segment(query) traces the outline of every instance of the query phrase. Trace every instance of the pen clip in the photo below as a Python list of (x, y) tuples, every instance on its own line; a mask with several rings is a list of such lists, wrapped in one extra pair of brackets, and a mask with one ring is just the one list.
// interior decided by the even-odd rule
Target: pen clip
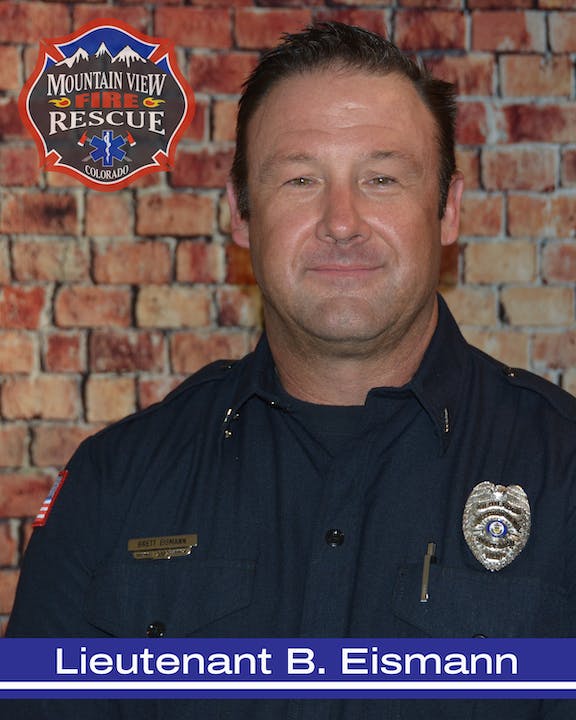
[(430, 567), (431, 563), (436, 562), (435, 552), (436, 550), (436, 543), (430, 541), (427, 545), (427, 549), (424, 557), (422, 577), (421, 587), (420, 602), (423, 603), (428, 602), (429, 596), (429, 583)]

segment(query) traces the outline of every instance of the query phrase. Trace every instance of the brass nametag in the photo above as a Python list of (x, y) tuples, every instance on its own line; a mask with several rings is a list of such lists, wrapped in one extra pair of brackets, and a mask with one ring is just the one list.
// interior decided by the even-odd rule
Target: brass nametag
[(194, 534), (171, 536), (140, 538), (128, 539), (128, 550), (136, 560), (147, 559), (170, 559), (174, 557), (186, 556), (190, 554), (192, 548), (198, 546), (198, 536), (195, 532)]

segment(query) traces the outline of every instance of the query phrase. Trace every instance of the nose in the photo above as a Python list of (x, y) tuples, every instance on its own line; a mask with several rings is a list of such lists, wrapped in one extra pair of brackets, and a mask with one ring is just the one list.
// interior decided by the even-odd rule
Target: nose
[(370, 230), (369, 226), (363, 216), (361, 205), (361, 199), (353, 186), (342, 184), (327, 186), (322, 202), (321, 216), (317, 225), (317, 236), (320, 240), (340, 244), (347, 244), (355, 242), (361, 242), (369, 238)]

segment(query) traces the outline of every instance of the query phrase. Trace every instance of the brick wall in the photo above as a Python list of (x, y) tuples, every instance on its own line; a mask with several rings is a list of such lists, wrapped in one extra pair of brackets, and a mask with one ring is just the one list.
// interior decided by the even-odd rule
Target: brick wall
[[(441, 76), (456, 82), (461, 92), (458, 159), (468, 181), (460, 244), (445, 255), (442, 277), (444, 294), (471, 341), (512, 365), (528, 367), (576, 392), (576, 333), (574, 283), (576, 276), (576, 101), (575, 92), (576, 0), (415, 0), (310, 2), (309, 7), (294, 0), (264, 0), (255, 8), (249, 0), (202, 0), (184, 5), (176, 0), (150, 4), (129, 1), (108, 3), (0, 2), (0, 501), (0, 621), (9, 613), (21, 555), (30, 531), (30, 522), (59, 468), (83, 438), (104, 425), (160, 398), (183, 378), (213, 358), (241, 356), (251, 347), (258, 332), (260, 304), (246, 253), (229, 243), (227, 210), (222, 191), (232, 153), (235, 107), (240, 83), (264, 47), (275, 43), (281, 31), (299, 29), (313, 18), (349, 21), (388, 34), (403, 48), (421, 53)], [(35, 62), (39, 38), (62, 36), (90, 20), (105, 15), (124, 20), (147, 34), (169, 37), (177, 43), (179, 62), (195, 90), (198, 108), (171, 173), (151, 175), (127, 189), (109, 194), (94, 192), (60, 174), (40, 172), (35, 148), (17, 116), (17, 97)]]

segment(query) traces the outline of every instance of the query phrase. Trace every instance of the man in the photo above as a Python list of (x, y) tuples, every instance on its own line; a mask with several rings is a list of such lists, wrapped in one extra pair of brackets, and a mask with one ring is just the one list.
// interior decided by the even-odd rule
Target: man
[[(510, 370), (466, 344), (436, 289), (442, 247), (456, 242), (463, 182), (454, 162), (455, 105), (452, 85), (434, 79), (380, 36), (338, 24), (327, 24), (296, 34), (265, 56), (247, 82), (240, 105), (237, 149), (229, 193), (234, 241), (250, 249), (264, 304), (265, 333), (255, 352), (240, 361), (216, 363), (194, 375), (162, 403), (109, 428), (83, 444), (67, 466), (67, 477), (45, 525), (33, 532), (8, 634), (46, 636), (214, 636), (497, 637), (573, 635), (575, 630), (576, 530), (576, 401), (561, 390), (526, 372)], [(138, 710), (178, 718), (483, 718), (502, 711), (507, 718), (574, 717), (560, 704), (523, 701), (502, 704), (406, 702), (291, 703), (166, 703)], [(142, 559), (148, 543), (158, 550), (159, 541), (180, 543), (188, 554), (170, 559)]]

